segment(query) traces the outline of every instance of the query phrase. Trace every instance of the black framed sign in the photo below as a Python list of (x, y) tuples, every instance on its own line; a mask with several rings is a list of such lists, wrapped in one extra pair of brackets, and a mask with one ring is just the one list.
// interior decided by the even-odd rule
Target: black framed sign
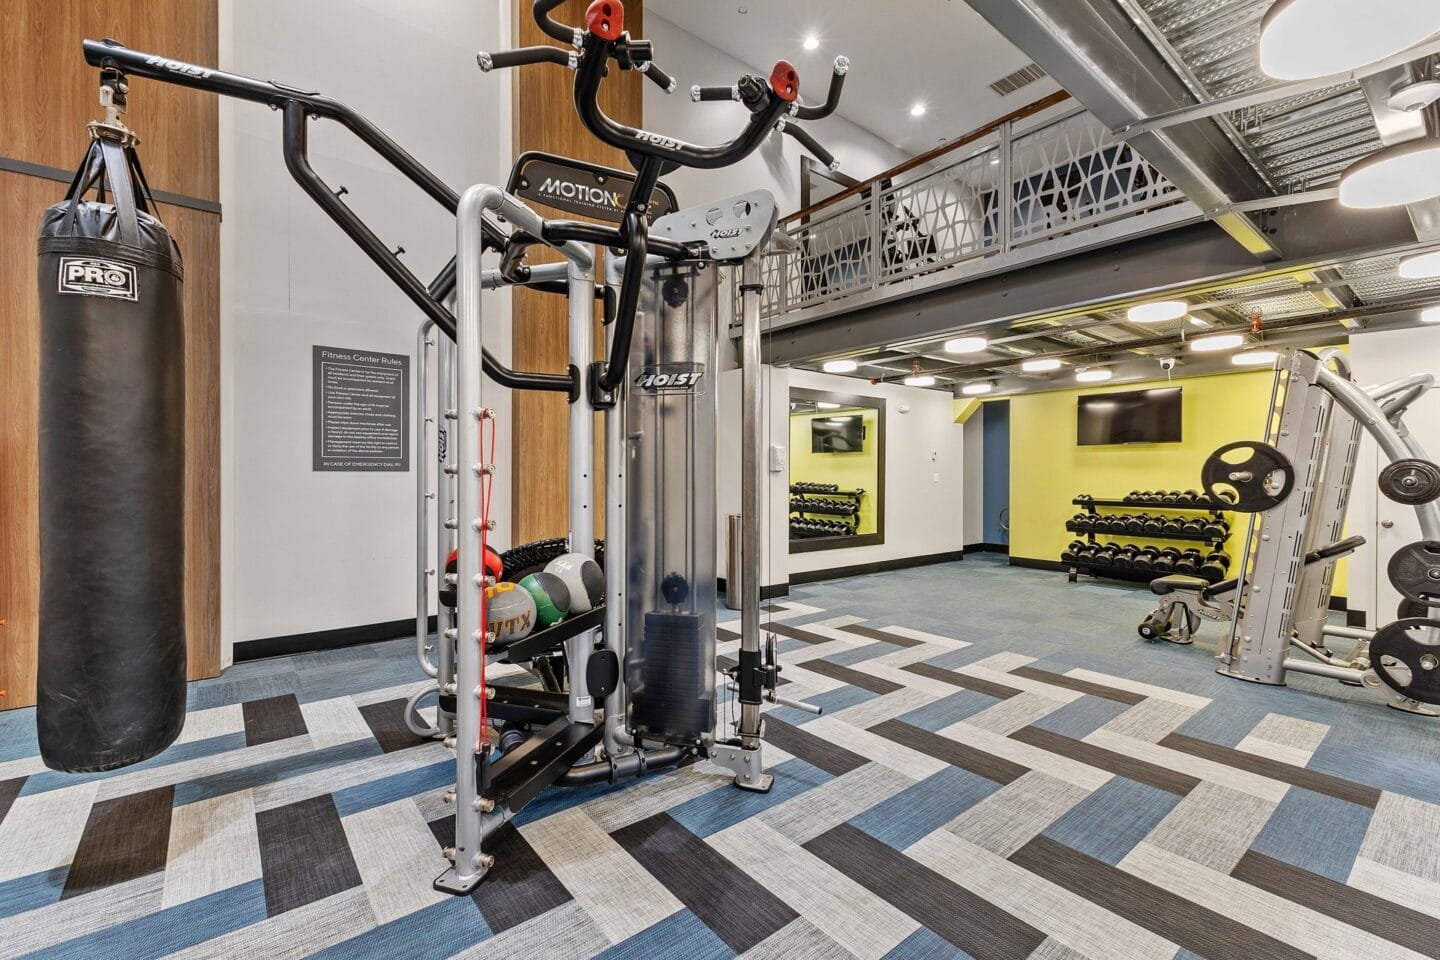
[(318, 345), (312, 347), (312, 470), (318, 471), (369, 472), (403, 472), (409, 470), (409, 356)]

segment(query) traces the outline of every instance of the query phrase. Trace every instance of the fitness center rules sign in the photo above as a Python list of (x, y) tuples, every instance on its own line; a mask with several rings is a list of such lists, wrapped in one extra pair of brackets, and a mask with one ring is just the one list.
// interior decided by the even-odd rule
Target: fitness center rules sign
[(312, 467), (313, 471), (402, 472), (409, 470), (409, 356), (316, 345), (312, 347), (312, 438)]

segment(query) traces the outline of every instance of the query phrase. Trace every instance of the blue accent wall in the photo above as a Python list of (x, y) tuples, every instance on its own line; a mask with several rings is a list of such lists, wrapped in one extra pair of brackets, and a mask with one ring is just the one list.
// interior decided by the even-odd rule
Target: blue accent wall
[(1000, 512), (1009, 506), (1010, 488), (1010, 401), (999, 400), (985, 404), (980, 412), (982, 416), (983, 474), (983, 534), (985, 543), (1008, 544), (1008, 534), (1001, 528)]

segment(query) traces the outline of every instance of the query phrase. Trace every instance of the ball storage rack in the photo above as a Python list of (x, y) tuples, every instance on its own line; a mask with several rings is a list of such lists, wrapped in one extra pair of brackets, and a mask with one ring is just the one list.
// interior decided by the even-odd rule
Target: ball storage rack
[[(1218, 549), (1229, 539), (1230, 533), (1226, 516), (1230, 505), (1218, 501), (1181, 503), (1173, 501), (1151, 499), (1143, 500), (1116, 498), (1098, 498), (1078, 495), (1071, 500), (1073, 505), (1085, 508), (1085, 512), (1092, 516), (1100, 515), (1096, 508), (1139, 508), (1197, 514), (1209, 514), (1214, 520), (1227, 522), (1227, 531), (1224, 536), (1178, 533), (1151, 533), (1129, 534), (1116, 531), (1075, 531), (1084, 536), (1090, 544), (1099, 544), (1098, 537), (1103, 534), (1106, 538), (1138, 542), (1201, 542)], [(1135, 582), (1154, 580), (1154, 572), (1105, 564), (1078, 561), (1066, 562), (1068, 582), (1075, 583), (1083, 570), (1097, 577)]]

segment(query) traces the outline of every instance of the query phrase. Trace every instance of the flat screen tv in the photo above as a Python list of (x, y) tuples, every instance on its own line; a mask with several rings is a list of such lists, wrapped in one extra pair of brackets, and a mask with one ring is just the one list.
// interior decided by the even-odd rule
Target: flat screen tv
[(864, 427), (862, 414), (836, 417), (816, 417), (811, 420), (811, 429), (812, 453), (863, 453)]
[(1177, 443), (1181, 441), (1181, 387), (1168, 387), (1124, 392), (1082, 396), (1078, 397), (1077, 440), (1079, 445), (1107, 445), (1145, 443)]

